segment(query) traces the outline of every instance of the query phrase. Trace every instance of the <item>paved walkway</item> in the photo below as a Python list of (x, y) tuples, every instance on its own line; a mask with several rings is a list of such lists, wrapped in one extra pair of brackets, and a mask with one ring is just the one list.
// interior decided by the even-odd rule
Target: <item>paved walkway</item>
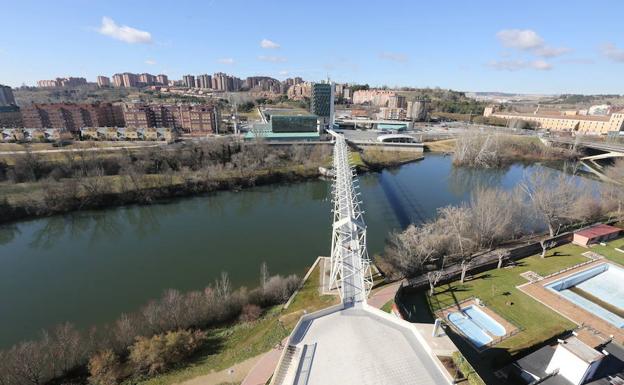
[[(279, 361), (282, 350), (281, 348), (275, 348), (270, 351), (262, 355), (260, 359), (244, 379), (240, 385), (265, 385), (271, 377)], [(377, 308), (381, 308), (386, 303), (393, 298), (400, 285), (400, 281), (386, 286), (374, 292), (367, 301), (368, 304)], [(282, 346), (285, 346), (287, 339), (282, 342)]]

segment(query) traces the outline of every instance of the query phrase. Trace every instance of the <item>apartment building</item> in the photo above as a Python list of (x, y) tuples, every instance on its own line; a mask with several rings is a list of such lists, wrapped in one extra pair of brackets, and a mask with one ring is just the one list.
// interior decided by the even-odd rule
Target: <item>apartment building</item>
[(82, 77), (66, 77), (62, 78), (57, 78), (53, 80), (41, 80), (37, 81), (37, 86), (41, 88), (68, 87), (75, 87), (77, 86), (86, 85), (87, 83), (86, 79)]
[(380, 107), (380, 111), (377, 115), (379, 119), (392, 120), (406, 120), (407, 116), (407, 112), (405, 108), (387, 107)]
[(287, 95), (289, 99), (298, 100), (302, 100), (305, 98), (310, 98), (311, 94), (311, 83), (306, 82), (304, 83), (295, 84), (289, 87), (287, 91)]
[(103, 88), (109, 87), (111, 86), (111, 82), (109, 77), (103, 76), (97, 76), (97, 81), (98, 87)]
[(396, 94), (394, 91), (386, 90), (358, 90), (353, 93), (352, 99), (354, 104), (370, 104), (370, 105), (383, 107), (388, 106), (391, 97), (396, 96)]
[(212, 88), (212, 76), (207, 74), (202, 74), (204, 75), (198, 75), (197, 78), (196, 84), (198, 88), (204, 89), (208, 89)]
[(192, 105), (188, 104), (182, 105), (136, 104), (125, 104), (123, 110), (126, 126), (130, 128), (148, 128), (152, 127), (156, 128), (165, 127), (177, 130), (186, 135), (199, 136), (217, 132), (218, 128), (218, 112), (216, 107), (212, 105)]
[(76, 132), (82, 127), (91, 126), (101, 127), (106, 126), (124, 126), (123, 116), (119, 106), (108, 103), (77, 104), (71, 103), (56, 103), (52, 104), (31, 104), (21, 108), (21, 114), (24, 127), (29, 128), (56, 128)]
[(185, 86), (190, 88), (194, 88), (196, 87), (195, 76), (191, 75), (184, 75), (183, 77), (183, 81)]
[(158, 74), (157, 76), (156, 74), (156, 79), (157, 83), (164, 86), (168, 86), (169, 82), (168, 76), (164, 74)]
[(520, 120), (535, 124), (537, 128), (558, 131), (580, 132), (588, 134), (600, 135), (615, 131), (624, 131), (624, 113), (613, 113), (610, 115), (573, 115), (568, 113), (556, 114), (536, 113), (530, 114), (526, 114), (510, 112), (497, 112), (495, 107), (489, 106), (484, 111), (484, 116), (489, 117), (489, 116), (504, 119), (508, 121)]
[(388, 99), (388, 107), (391, 108), (406, 108), (407, 104), (406, 97), (401, 95), (395, 94), (396, 95), (391, 95)]

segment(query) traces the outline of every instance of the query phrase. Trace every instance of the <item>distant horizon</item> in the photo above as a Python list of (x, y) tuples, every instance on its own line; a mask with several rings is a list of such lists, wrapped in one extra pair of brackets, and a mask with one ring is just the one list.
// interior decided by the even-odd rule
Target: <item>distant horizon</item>
[(624, 10), (624, 2), (604, 0), (588, 8), (584, 2), (574, 0), (565, 4), (527, 0), (520, 6), (487, 0), (446, 4), (400, 0), (392, 3), (320, 0), (285, 4), (277, 0), (268, 0), (257, 6), (241, 0), (187, 1), (176, 7), (164, 7), (146, 0), (130, 2), (63, 0), (48, 2), (25, 0), (3, 6), (3, 28), (8, 38), (0, 42), (0, 83), (15, 87), (61, 76), (78, 76), (93, 80), (99, 75), (109, 76), (119, 72), (166, 74), (174, 80), (185, 74), (224, 72), (242, 77), (263, 75), (281, 79), (298, 76), (311, 81), (318, 81), (329, 76), (337, 82), (367, 83), (376, 86), (484, 90), (520, 94), (619, 94), (624, 92), (624, 39), (620, 18)]

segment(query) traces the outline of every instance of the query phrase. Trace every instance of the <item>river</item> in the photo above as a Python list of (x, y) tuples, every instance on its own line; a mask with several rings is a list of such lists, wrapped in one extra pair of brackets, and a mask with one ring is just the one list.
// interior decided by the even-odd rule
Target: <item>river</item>
[[(328, 181), (315, 180), (301, 183), (264, 186), (237, 192), (222, 192), (160, 204), (114, 208), (100, 211), (88, 211), (0, 226), (0, 349), (23, 339), (36, 337), (40, 330), (68, 321), (82, 327), (110, 322), (124, 312), (134, 311), (151, 299), (159, 297), (165, 289), (173, 288), (185, 291), (203, 288), (226, 270), (235, 286), (257, 286), (261, 262), (266, 262), (272, 274), (302, 274), (317, 256), (330, 254), (331, 206)], [(428, 154), (424, 160), (382, 172), (362, 175), (360, 181), (365, 218), (368, 226), (368, 245), (371, 256), (382, 251), (386, 237), (390, 231), (431, 218), (439, 207), (464, 201), (477, 185), (512, 187), (527, 173), (540, 166), (514, 165), (504, 170), (474, 170), (452, 167), (450, 157)]]

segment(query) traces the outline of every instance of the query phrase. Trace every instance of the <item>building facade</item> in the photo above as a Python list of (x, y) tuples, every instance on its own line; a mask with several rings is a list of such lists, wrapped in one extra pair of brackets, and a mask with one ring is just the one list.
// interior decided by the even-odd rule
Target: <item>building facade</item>
[(310, 106), (311, 112), (319, 117), (323, 126), (333, 123), (334, 113), (334, 83), (313, 83), (311, 87)]
[(218, 111), (216, 106), (206, 104), (196, 105), (187, 104), (183, 105), (138, 104), (125, 104), (123, 109), (124, 119), (128, 128), (169, 128), (174, 129), (185, 135), (196, 136), (201, 136), (218, 132)]
[(169, 80), (168, 81), (168, 76), (164, 74), (158, 74), (156, 77), (156, 79), (157, 83), (164, 86), (168, 86)]
[(397, 95), (394, 91), (386, 90), (358, 90), (353, 93), (352, 98), (354, 104), (368, 104), (381, 107), (388, 106), (390, 98)]
[(204, 75), (198, 75), (196, 84), (198, 88), (205, 89), (211, 89), (212, 87), (212, 76), (207, 74), (202, 74)]
[(610, 115), (581, 115), (559, 114), (561, 115), (535, 113), (531, 114), (526, 114), (506, 112), (496, 112), (496, 107), (487, 107), (484, 111), (484, 116), (489, 117), (495, 117), (511, 121), (524, 121), (534, 124), (536, 128), (557, 131), (580, 132), (588, 134), (600, 135), (618, 131), (624, 131), (624, 113), (614, 113)]
[(76, 104), (70, 103), (55, 103), (53, 104), (33, 104), (22, 107), (21, 112), (24, 127), (29, 128), (56, 128), (74, 132), (78, 132), (81, 127), (95, 126), (96, 127), (111, 127), (124, 126), (123, 116), (119, 106), (108, 103)]
[(10, 86), (2, 85), (0, 83), (0, 106), (7, 106), (16, 105), (16, 104), (13, 92), (11, 87)]
[(408, 120), (419, 121), (425, 121), (427, 118), (427, 101), (424, 99), (419, 99), (407, 102), (407, 110), (406, 112)]
[(194, 88), (196, 87), (195, 76), (193, 75), (184, 75), (183, 78), (184, 85), (189, 88)]
[(110, 87), (111, 85), (111, 83), (110, 78), (109, 78), (105, 76), (97, 76), (97, 81), (98, 87), (103, 88)]
[(80, 86), (88, 84), (87, 83), (86, 79), (82, 77), (66, 77), (62, 78), (57, 78), (53, 80), (41, 80), (37, 81), (37, 86), (41, 88), (68, 87), (73, 87)]
[(306, 98), (311, 98), (311, 83), (306, 82), (302, 83), (295, 84), (289, 87), (287, 91), (287, 95), (289, 99), (296, 100), (302, 100)]
[(401, 95), (395, 94), (396, 95), (391, 95), (388, 99), (388, 107), (391, 108), (406, 108), (407, 106), (406, 97)]

